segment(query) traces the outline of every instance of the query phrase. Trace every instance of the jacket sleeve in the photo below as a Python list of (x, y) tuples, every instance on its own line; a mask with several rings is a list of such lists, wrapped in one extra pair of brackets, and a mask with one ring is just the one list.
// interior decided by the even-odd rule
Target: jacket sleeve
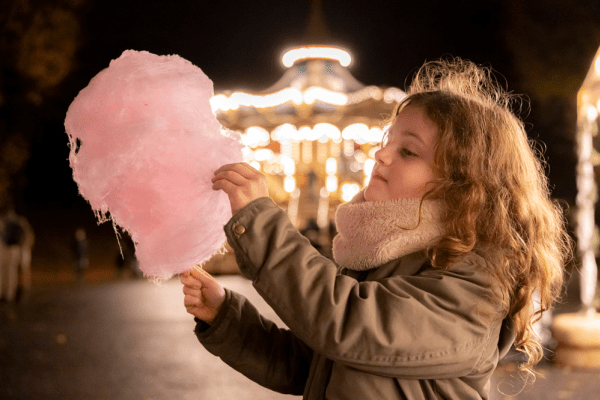
[(327, 357), (355, 368), (380, 375), (412, 379), (461, 377), (466, 375), (475, 368), (486, 344), (493, 337), (492, 314), (498, 313), (497, 298), (481, 265), (476, 265), (484, 259), (467, 260), (452, 268), (452, 272), (428, 269), (413, 276), (393, 275), (379, 280), (360, 282), (349, 276), (339, 275), (335, 264), (319, 254), (291, 223), (284, 212), (267, 197), (252, 202), (235, 214), (225, 227), (228, 240), (234, 250), (242, 273), (250, 279), (258, 292), (298, 337), (315, 351), (323, 354)]
[(244, 296), (225, 288), (226, 298), (219, 313), (211, 326), (195, 318), (197, 323), (195, 332), (201, 344), (211, 353), (221, 358), (225, 363), (255, 382), (277, 392), (298, 395), (302, 395), (308, 377), (313, 351), (292, 334), (289, 330), (279, 328), (271, 321), (261, 316), (254, 306)]

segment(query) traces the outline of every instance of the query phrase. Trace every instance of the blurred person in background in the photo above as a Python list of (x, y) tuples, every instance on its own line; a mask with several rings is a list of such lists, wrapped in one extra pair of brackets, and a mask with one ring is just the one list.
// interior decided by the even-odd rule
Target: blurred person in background
[(4, 300), (11, 303), (19, 299), (24, 301), (28, 298), (31, 286), (31, 254), (34, 242), (34, 234), (33, 230), (25, 217), (18, 215), (13, 208), (9, 208), (0, 218), (0, 227), (2, 239), (0, 245), (0, 299)]

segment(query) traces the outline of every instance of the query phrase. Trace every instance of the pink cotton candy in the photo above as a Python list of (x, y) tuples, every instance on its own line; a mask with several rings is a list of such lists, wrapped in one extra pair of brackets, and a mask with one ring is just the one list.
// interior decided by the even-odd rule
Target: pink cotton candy
[(129, 233), (136, 244), (136, 255), (145, 277), (167, 279), (205, 261), (222, 248), (226, 240), (223, 228), (231, 216), (230, 204), (224, 191), (212, 191), (213, 172), (222, 165), (242, 161), (241, 143), (234, 133), (223, 134), (219, 123), (212, 111), (209, 101), (213, 94), (213, 82), (197, 67), (177, 55), (159, 56), (143, 51), (127, 50), (91, 80), (88, 86), (80, 92), (68, 109), (65, 124), (70, 143), (70, 164), (81, 194), (89, 202), (100, 222), (110, 219)]

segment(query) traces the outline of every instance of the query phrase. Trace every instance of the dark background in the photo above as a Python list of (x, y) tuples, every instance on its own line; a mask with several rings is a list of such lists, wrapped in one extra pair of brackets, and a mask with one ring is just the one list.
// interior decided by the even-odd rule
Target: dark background
[[(0, 202), (14, 204), (18, 212), (27, 216), (36, 231), (47, 233), (55, 228), (74, 229), (75, 225), (95, 226), (91, 207), (79, 195), (68, 164), (68, 142), (63, 123), (68, 105), (90, 79), (127, 49), (145, 50), (158, 54), (177, 54), (199, 66), (213, 81), (216, 91), (229, 89), (264, 90), (277, 81), (285, 70), (280, 61), (281, 54), (291, 46), (303, 44), (312, 2), (304, 0), (209, 1), (191, 0), (154, 1), (146, 0), (9, 0), (0, 5)], [(377, 0), (366, 1), (326, 0), (322, 6), (331, 44), (343, 46), (353, 55), (350, 72), (364, 84), (405, 88), (406, 81), (424, 61), (450, 55), (492, 66), (509, 90), (522, 94), (525, 101), (521, 114), (530, 136), (546, 145), (547, 170), (554, 196), (574, 205), (575, 193), (575, 164), (576, 96), (600, 43), (600, 2), (596, 0), (521, 0), (405, 1)]]

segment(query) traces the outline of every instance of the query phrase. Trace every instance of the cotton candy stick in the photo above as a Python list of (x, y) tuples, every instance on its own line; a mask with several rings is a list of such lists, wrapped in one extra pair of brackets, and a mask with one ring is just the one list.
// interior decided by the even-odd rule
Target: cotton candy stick
[(240, 135), (222, 130), (208, 102), (213, 95), (213, 83), (198, 67), (176, 55), (160, 56), (143, 51), (127, 50), (93, 78), (74, 100), (67, 111), (65, 125), (70, 147), (69, 161), (81, 195), (89, 202), (100, 223), (109, 220), (129, 233), (136, 245), (136, 257), (145, 276), (155, 279), (166, 279), (203, 263), (222, 248), (226, 240), (223, 227), (232, 215), (227, 195), (221, 191), (213, 191), (211, 180), (214, 171), (222, 165), (242, 161)]

